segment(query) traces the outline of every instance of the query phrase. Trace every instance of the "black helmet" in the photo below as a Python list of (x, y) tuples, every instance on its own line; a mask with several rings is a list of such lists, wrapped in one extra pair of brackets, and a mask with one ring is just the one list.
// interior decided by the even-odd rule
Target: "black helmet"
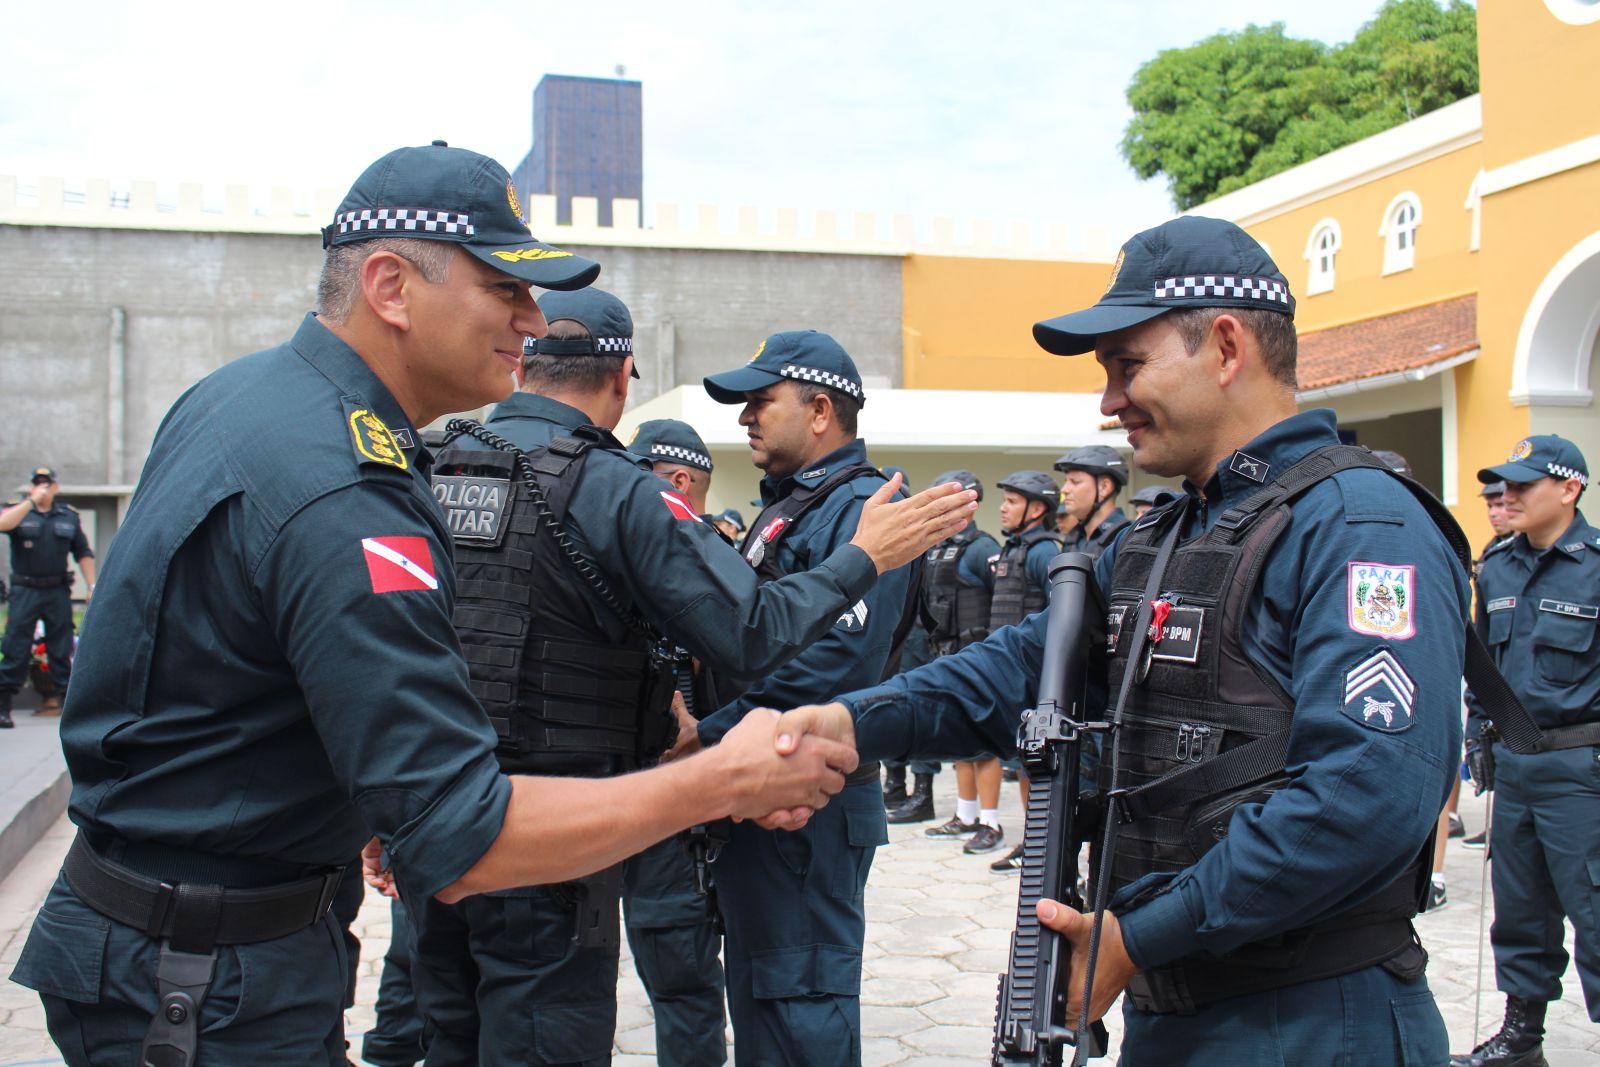
[(1132, 496), (1131, 500), (1133, 504), (1147, 504), (1151, 506), (1158, 506), (1178, 498), (1181, 493), (1167, 486), (1159, 485), (1150, 485), (1141, 489)]
[(964, 469), (957, 469), (941, 473), (930, 483), (930, 487), (946, 484), (950, 482), (958, 482), (966, 489), (976, 490), (979, 502), (983, 499), (983, 486), (977, 475), (972, 471)]
[(1022, 470), (1014, 473), (996, 483), (998, 488), (1011, 490), (1026, 497), (1045, 503), (1049, 513), (1054, 513), (1059, 501), (1059, 487), (1053, 478), (1045, 472), (1036, 470)]
[(1397, 473), (1407, 477), (1413, 477), (1413, 471), (1408, 461), (1400, 453), (1390, 450), (1373, 450), (1373, 455), (1391, 469)]
[(1119, 489), (1126, 486), (1129, 478), (1127, 464), (1116, 449), (1103, 445), (1091, 445), (1072, 449), (1055, 462), (1054, 469), (1061, 472), (1081, 470), (1095, 477), (1105, 476), (1111, 478)]

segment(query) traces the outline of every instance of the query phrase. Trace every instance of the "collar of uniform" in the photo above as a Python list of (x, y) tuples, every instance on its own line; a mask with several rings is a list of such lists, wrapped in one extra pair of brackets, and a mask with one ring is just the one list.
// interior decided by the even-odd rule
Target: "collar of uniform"
[[(1533, 550), (1532, 555), (1554, 554), (1580, 561), (1584, 556), (1586, 547), (1593, 545), (1600, 549), (1600, 532), (1588, 524), (1580, 509), (1575, 514), (1574, 520), (1549, 549), (1542, 553)], [(1523, 547), (1531, 551), (1525, 536), (1519, 536)]]
[(494, 407), (490, 415), (490, 420), (515, 419), (533, 419), (551, 423), (567, 431), (591, 423), (589, 416), (577, 408), (544, 395), (518, 390)]
[(866, 445), (861, 439), (853, 439), (834, 451), (818, 459), (796, 474), (774, 480), (770, 475), (763, 478), (760, 487), (764, 505), (769, 505), (774, 501), (787, 495), (799, 486), (814, 487), (822, 482), (830, 472), (844, 466), (867, 461)]
[(1096, 540), (1102, 540), (1108, 536), (1108, 532), (1127, 521), (1127, 515), (1118, 507), (1114, 507), (1096, 527), (1094, 532), (1090, 537)]
[[(1224, 509), (1247, 498), (1262, 487), (1274, 474), (1282, 472), (1318, 448), (1339, 443), (1336, 416), (1332, 409), (1318, 408), (1298, 413), (1275, 424), (1243, 446), (1229, 453), (1218, 462), (1215, 473), (1205, 484), (1203, 495), (1212, 519), (1218, 517)], [(1268, 465), (1259, 482), (1235, 470), (1235, 458), (1242, 453), (1250, 459)], [(1192, 485), (1185, 479), (1185, 489), (1193, 493)]]
[(308, 313), (290, 342), (291, 347), (339, 389), (342, 395), (355, 398), (367, 406), (381, 419), (394, 435), (409, 458), (426, 453), (420, 446), (420, 435), (387, 388), (358, 353), (319, 321), (314, 313)]

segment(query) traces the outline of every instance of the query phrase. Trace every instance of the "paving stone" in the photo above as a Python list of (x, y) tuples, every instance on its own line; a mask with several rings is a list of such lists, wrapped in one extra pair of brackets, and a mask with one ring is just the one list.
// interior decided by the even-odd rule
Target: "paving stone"
[(861, 1000), (864, 1005), (891, 1006), (918, 1006), (943, 996), (942, 990), (934, 982), (905, 978), (875, 977), (869, 980), (863, 980), (861, 987)]

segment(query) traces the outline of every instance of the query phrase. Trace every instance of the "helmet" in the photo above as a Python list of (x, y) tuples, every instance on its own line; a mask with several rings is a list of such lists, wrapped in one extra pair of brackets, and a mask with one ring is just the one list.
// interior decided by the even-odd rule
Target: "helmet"
[(1130, 501), (1134, 504), (1147, 504), (1153, 506), (1158, 506), (1178, 498), (1182, 494), (1168, 486), (1158, 485), (1151, 485), (1143, 488), (1133, 495)]
[(1054, 469), (1063, 472), (1081, 470), (1095, 477), (1110, 477), (1120, 489), (1128, 484), (1128, 466), (1117, 449), (1103, 445), (1091, 445), (1072, 449), (1055, 462)]
[(1031, 499), (1045, 503), (1049, 513), (1053, 513), (1057, 507), (1059, 499), (1059, 487), (1053, 478), (1045, 472), (1036, 470), (1024, 470), (1016, 472), (997, 482), (997, 487), (1004, 490), (1008, 489)]
[(1411, 466), (1404, 456), (1392, 450), (1373, 450), (1373, 455), (1391, 469), (1397, 473), (1407, 477), (1413, 477), (1413, 472)]
[(941, 473), (930, 483), (930, 487), (958, 481), (965, 489), (977, 490), (977, 500), (981, 501), (983, 497), (983, 486), (977, 475), (973, 471), (962, 469), (957, 469)]

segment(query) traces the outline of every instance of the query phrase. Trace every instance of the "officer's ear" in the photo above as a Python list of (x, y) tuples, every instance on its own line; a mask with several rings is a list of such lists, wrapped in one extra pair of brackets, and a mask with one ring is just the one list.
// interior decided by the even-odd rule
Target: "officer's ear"
[(1259, 359), (1259, 347), (1253, 335), (1237, 316), (1227, 313), (1216, 316), (1211, 325), (1208, 341), (1216, 349), (1218, 384), (1225, 389), (1236, 380), (1243, 369), (1246, 351), (1253, 352)]
[[(837, 422), (831, 398), (824, 389), (818, 389), (807, 405), (811, 428), (814, 433), (820, 434), (825, 433), (829, 425)], [(798, 390), (798, 384), (791, 383)]]
[(359, 274), (361, 296), (372, 313), (382, 322), (397, 329), (409, 331), (411, 324), (411, 311), (405, 290), (410, 274), (418, 269), (402, 257), (390, 251), (377, 251), (367, 257), (362, 263)]

